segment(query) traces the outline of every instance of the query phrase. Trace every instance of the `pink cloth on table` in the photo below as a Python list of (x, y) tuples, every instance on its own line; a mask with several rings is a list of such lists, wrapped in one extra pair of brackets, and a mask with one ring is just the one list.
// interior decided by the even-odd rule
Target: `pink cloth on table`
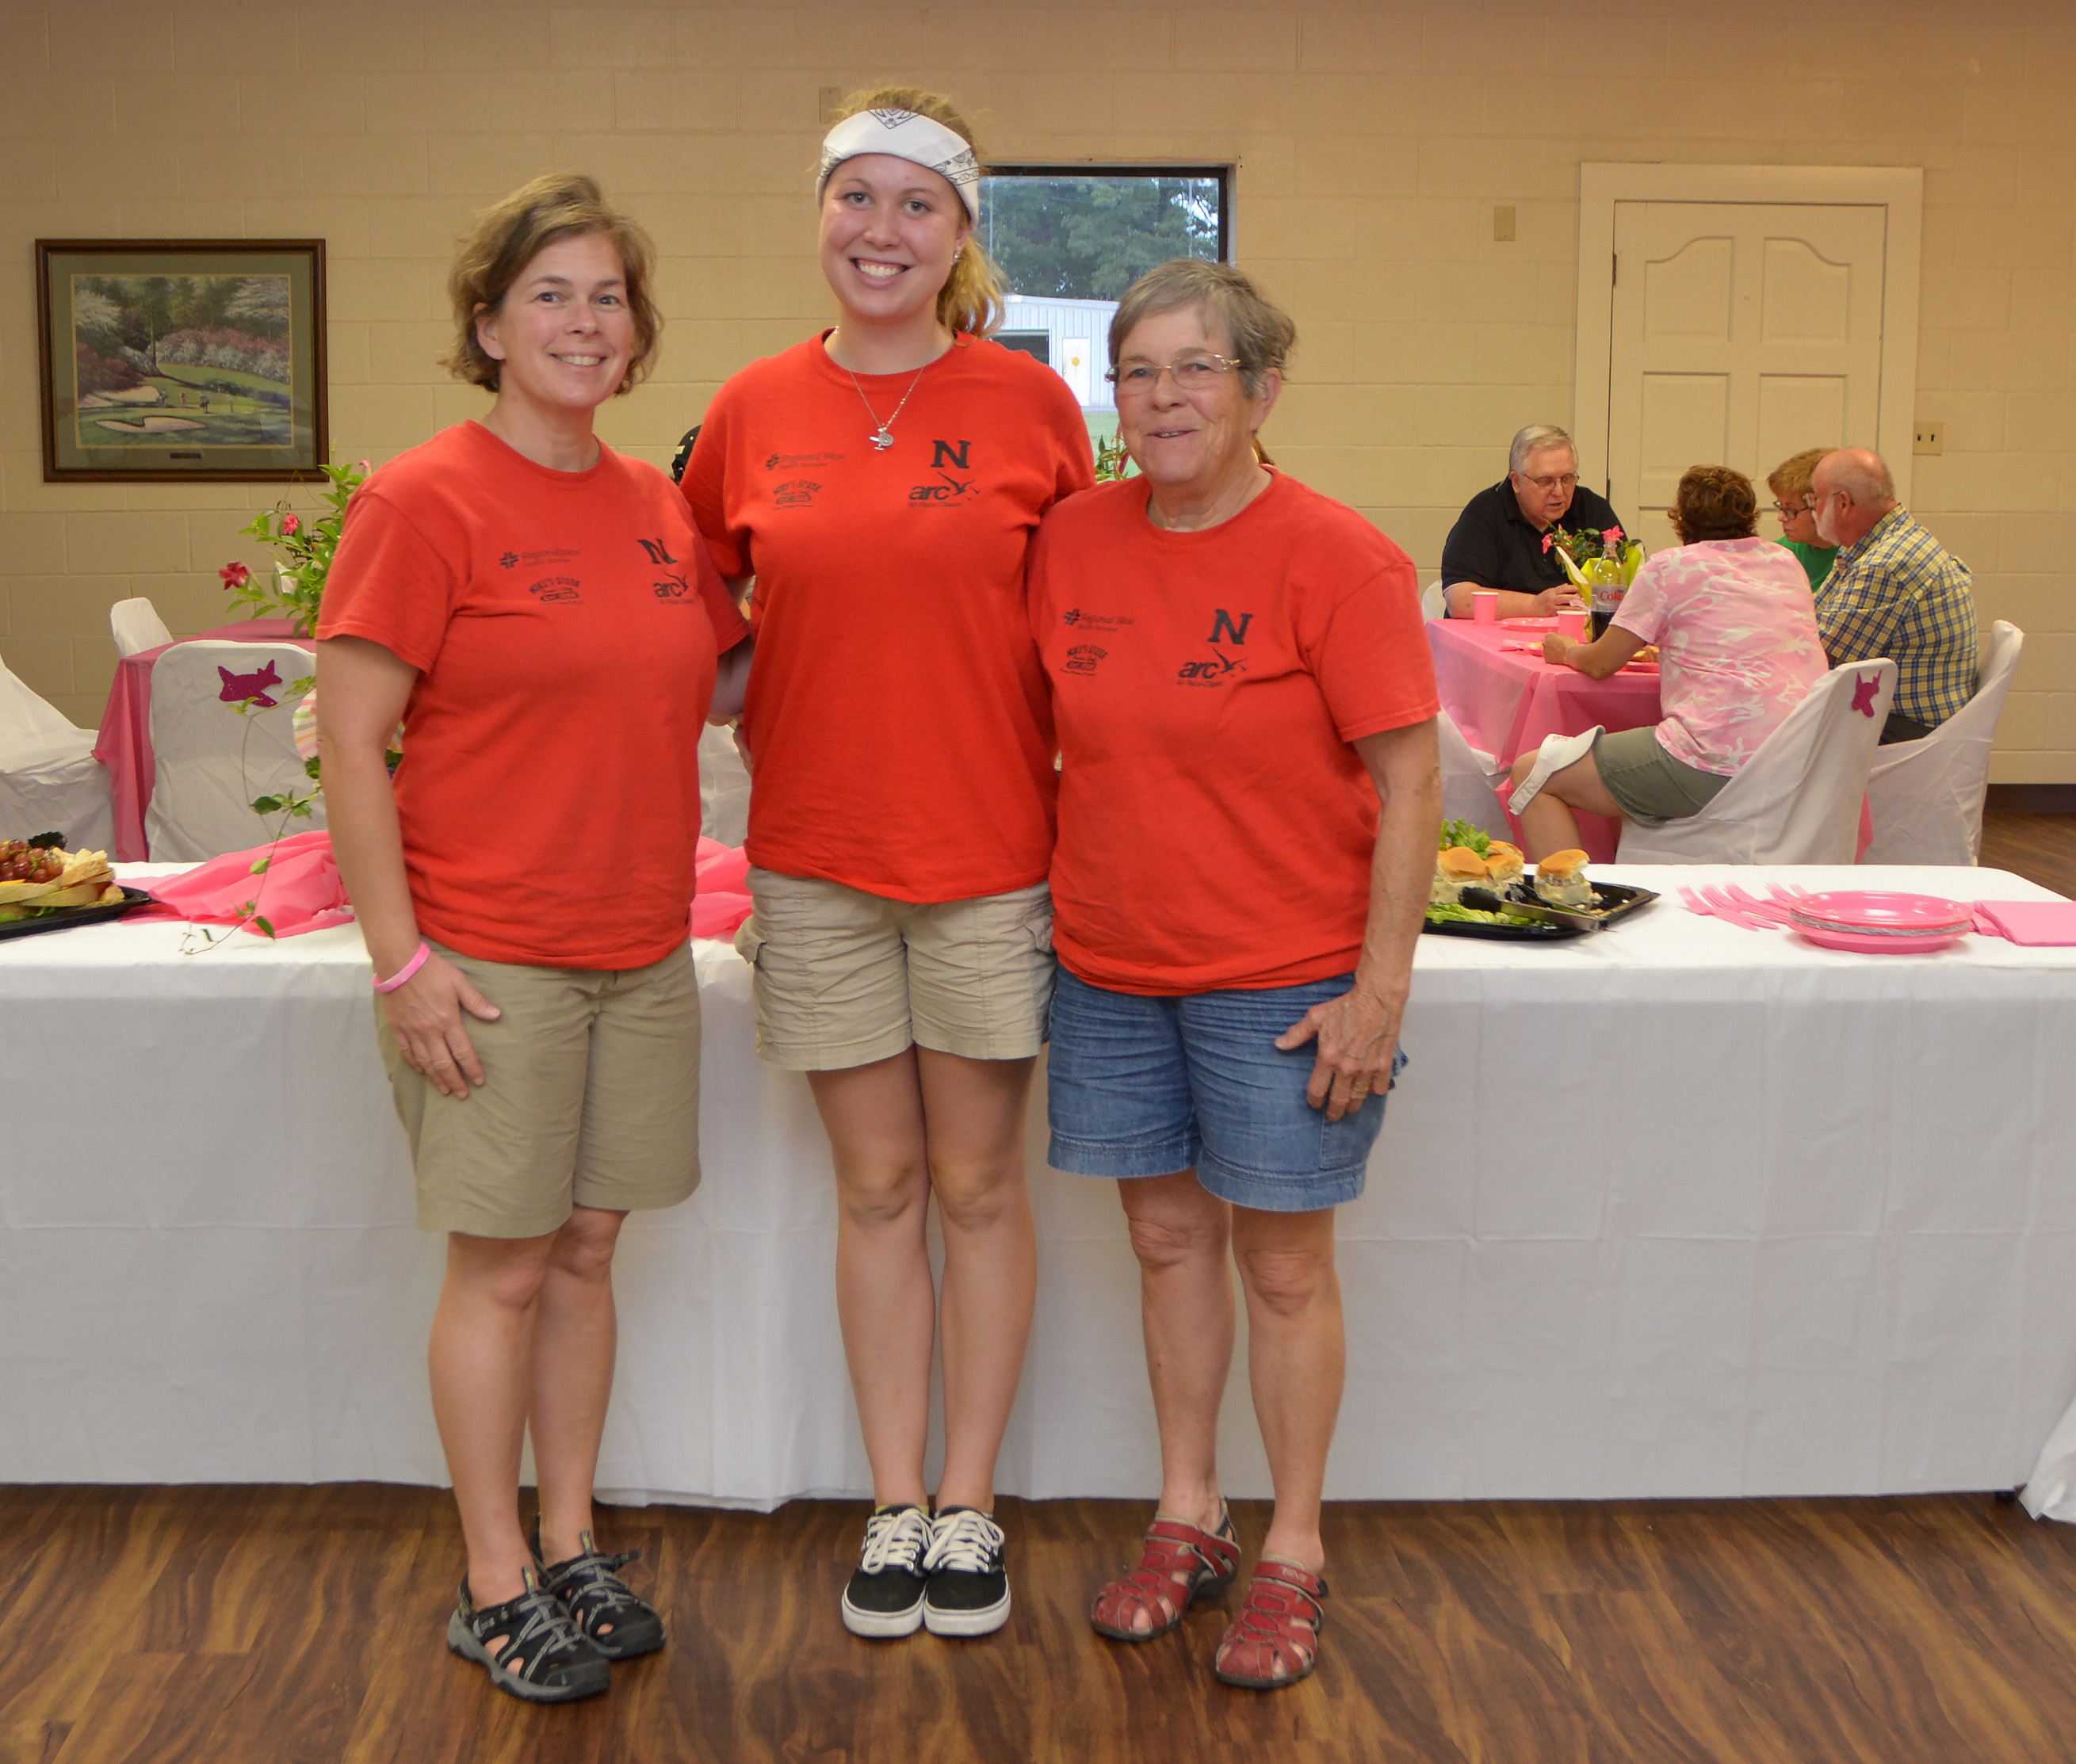
[(743, 850), (701, 836), (695, 857), (696, 894), (691, 909), (690, 934), (695, 938), (729, 939), (753, 911), (753, 903), (746, 890), (747, 857)]
[[(110, 773), (115, 820), (114, 855), (119, 861), (143, 861), (148, 858), (144, 819), (156, 782), (151, 733), (151, 695), (153, 665), (171, 645), (163, 645), (123, 658), (118, 663), (93, 752)], [(289, 639), (312, 644), (294, 638), (292, 623), (281, 618), (239, 621), (200, 633), (200, 639), (215, 641), (270, 641)]]
[(270, 855), (268, 846), (220, 855), (185, 873), (144, 885), (158, 905), (128, 915), (127, 924), (172, 918), (205, 924), (233, 924), (244, 919), (244, 929), (264, 936), (245, 912), (248, 903), (255, 907), (252, 916), (266, 919), (276, 936), (289, 936), (348, 923), (354, 918), (326, 831), (313, 830), (284, 838), (272, 849), (267, 871), (255, 875), (252, 865)]
[(1978, 911), (2015, 944), (2032, 946), (2076, 946), (2076, 900), (2015, 902), (1989, 901), (1980, 903)]
[[(1652, 725), (1660, 721), (1660, 677), (1656, 672), (1626, 671), (1598, 682), (1575, 670), (1546, 662), (1538, 653), (1508, 650), (1505, 644), (1522, 641), (1524, 634), (1501, 625), (1478, 626), (1470, 621), (1436, 620), (1426, 625), (1442, 702), (1472, 746), (1493, 753), (1506, 766), (1524, 752), (1534, 752), (1548, 734), (1578, 734), (1598, 724), (1613, 731)], [(1611, 861), (1617, 853), (1621, 823), (1615, 818), (1580, 814), (1577, 817), (1585, 850), (1596, 861)]]

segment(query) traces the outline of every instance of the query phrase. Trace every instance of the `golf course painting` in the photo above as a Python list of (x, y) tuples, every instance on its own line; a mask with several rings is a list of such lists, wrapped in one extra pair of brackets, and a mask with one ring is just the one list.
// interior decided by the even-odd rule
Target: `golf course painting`
[(327, 456), (323, 419), (322, 242), (44, 241), (38, 247), (43, 275), (46, 479), (311, 479)]

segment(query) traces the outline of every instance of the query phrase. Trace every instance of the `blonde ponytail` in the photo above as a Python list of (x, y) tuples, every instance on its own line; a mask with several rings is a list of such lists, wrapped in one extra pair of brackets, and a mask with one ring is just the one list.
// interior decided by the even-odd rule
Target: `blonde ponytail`
[[(950, 330), (991, 337), (1005, 319), (1007, 287), (998, 268), (979, 243), (977, 233), (970, 231), (936, 300), (936, 318)], [(972, 129), (956, 108), (944, 96), (915, 88), (887, 85), (854, 92), (840, 106), (836, 122), (870, 110), (903, 110), (928, 118), (954, 132), (979, 153)]]

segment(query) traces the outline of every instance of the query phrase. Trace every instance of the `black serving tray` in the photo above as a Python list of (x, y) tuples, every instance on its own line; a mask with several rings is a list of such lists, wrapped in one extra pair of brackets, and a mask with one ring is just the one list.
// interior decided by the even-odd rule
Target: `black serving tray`
[[(1544, 942), (1567, 940), (1604, 929), (1660, 898), (1656, 892), (1646, 889), (1596, 881), (1592, 885), (1596, 904), (1597, 924), (1572, 926), (1547, 924), (1497, 924), (1469, 921), (1431, 921), (1423, 924), (1423, 933), (1470, 937), (1486, 940)], [(1525, 878), (1509, 886), (1502, 898), (1528, 905), (1547, 906), (1535, 896), (1531, 885)]]
[(122, 884), (123, 900), (56, 909), (45, 914), (0, 923), (0, 940), (66, 929), (77, 926), (117, 919), (152, 900), (145, 891)]

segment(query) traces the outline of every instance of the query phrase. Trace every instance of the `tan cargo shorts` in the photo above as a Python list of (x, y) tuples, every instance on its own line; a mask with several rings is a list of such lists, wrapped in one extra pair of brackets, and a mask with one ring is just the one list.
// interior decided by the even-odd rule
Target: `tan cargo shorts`
[(790, 876), (752, 867), (747, 874), (755, 913), (738, 931), (735, 947), (756, 969), (754, 988), (760, 1056), (784, 1070), (842, 1070), (893, 1057), (912, 1045), (980, 1060), (1033, 1058), (1044, 1045), (1054, 973), (1049, 886), (1042, 882), (1001, 894), (923, 905), (874, 895), (824, 879)]
[(577, 1206), (620, 1211), (666, 1207), (687, 1198), (699, 1185), (698, 1123), (700, 1023), (697, 985), (688, 948), (645, 969), (604, 971), (500, 964), (439, 948), (503, 1014), (493, 1022), (464, 1018), (488, 1081), (463, 1100), (445, 1096), (404, 1060), (377, 1001), (376, 1031), (397, 1111), (411, 1145), (418, 1192), (417, 1223), (423, 1229), (502, 1239), (534, 1237), (557, 1231)]

